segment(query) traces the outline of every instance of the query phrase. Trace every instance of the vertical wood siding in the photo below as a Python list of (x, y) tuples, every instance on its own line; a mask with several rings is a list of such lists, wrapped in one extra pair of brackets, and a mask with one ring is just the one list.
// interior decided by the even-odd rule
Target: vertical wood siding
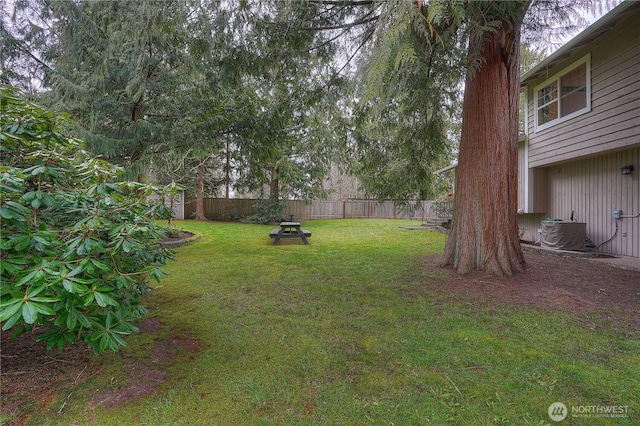
[[(547, 218), (569, 220), (573, 211), (575, 221), (586, 223), (587, 237), (597, 246), (614, 237), (611, 241), (602, 245), (597, 252), (623, 256), (640, 257), (640, 217), (632, 218), (624, 218), (617, 221), (618, 229), (616, 234), (616, 222), (613, 218), (613, 210), (622, 210), (625, 216), (640, 215), (640, 149), (633, 149), (578, 161), (552, 166), (547, 169), (548, 177), (549, 211), (544, 215), (526, 215), (519, 217), (519, 226), (537, 239), (537, 230), (540, 226), (539, 221)], [(634, 164), (635, 171), (630, 175), (621, 175), (621, 167)]]
[(545, 214), (526, 214), (518, 216), (518, 226), (520, 230), (521, 238), (522, 239), (527, 242), (539, 242), (540, 236), (539, 231), (541, 227), (541, 221), (545, 220), (546, 216)]
[(526, 193), (525, 186), (526, 184), (525, 173), (527, 173), (525, 157), (526, 141), (520, 141), (518, 145), (518, 174), (517, 189), (518, 187), (517, 196), (517, 203), (518, 209), (522, 209), (525, 210), (525, 199)]

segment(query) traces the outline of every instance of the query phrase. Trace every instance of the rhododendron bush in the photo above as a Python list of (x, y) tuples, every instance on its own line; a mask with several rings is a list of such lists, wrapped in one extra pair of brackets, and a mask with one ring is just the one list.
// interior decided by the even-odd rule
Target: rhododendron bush
[(0, 218), (1, 222), (0, 247), (0, 319), (3, 331), (11, 330), (15, 336), (38, 327), (37, 339), (47, 341), (47, 347), (63, 347), (68, 343), (84, 341), (97, 352), (108, 348), (114, 350), (126, 344), (123, 337), (137, 330), (134, 324), (146, 311), (140, 302), (149, 289), (151, 282), (164, 276), (160, 268), (172, 254), (159, 243), (165, 234), (164, 228), (155, 224), (153, 219), (169, 217), (172, 212), (161, 204), (148, 204), (147, 197), (154, 191), (153, 187), (133, 182), (116, 182), (119, 168), (103, 160), (94, 158), (84, 151), (80, 141), (64, 136), (59, 129), (65, 118), (22, 100), (13, 88), (0, 85)]

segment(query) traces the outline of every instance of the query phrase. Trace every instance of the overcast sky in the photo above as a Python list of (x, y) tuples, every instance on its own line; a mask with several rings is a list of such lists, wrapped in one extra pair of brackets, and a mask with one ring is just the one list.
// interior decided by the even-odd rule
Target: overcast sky
[[(602, 11), (598, 10), (595, 10), (594, 13), (588, 12), (583, 13), (582, 15), (589, 23), (590, 26), (592, 24), (615, 7), (625, 0), (611, 0), (610, 9), (605, 9), (605, 0), (598, 0), (603, 4)], [(586, 29), (586, 27), (572, 34), (566, 36), (562, 42), (561, 46), (570, 40)], [(549, 54), (558, 49), (560, 46), (555, 46), (547, 48), (547, 53)]]

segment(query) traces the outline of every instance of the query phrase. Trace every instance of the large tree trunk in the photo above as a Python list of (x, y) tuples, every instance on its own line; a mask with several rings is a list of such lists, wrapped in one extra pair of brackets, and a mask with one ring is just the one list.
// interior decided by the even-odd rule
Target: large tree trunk
[(524, 259), (520, 244), (517, 222), (517, 163), (520, 24), (505, 23), (494, 33), (485, 33), (484, 44), (471, 42), (469, 46), (469, 58), (476, 58), (479, 52), (485, 60), (479, 71), (472, 73), (467, 77), (464, 97), (462, 130), (456, 180), (455, 208), (451, 227), (442, 260), (442, 265), (453, 265), (459, 273), (464, 274), (476, 269), (486, 270), (498, 275), (510, 275), (521, 270)]
[(203, 158), (198, 166), (198, 178), (196, 200), (196, 205), (195, 220), (207, 220), (204, 210), (204, 188), (205, 164), (205, 159)]

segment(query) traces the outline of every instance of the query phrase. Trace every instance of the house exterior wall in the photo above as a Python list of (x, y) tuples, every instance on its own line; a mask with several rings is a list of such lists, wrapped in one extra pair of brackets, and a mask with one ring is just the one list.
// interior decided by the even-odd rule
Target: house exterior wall
[[(527, 87), (528, 153), (528, 163), (530, 168), (540, 167), (623, 149), (640, 146), (640, 14), (636, 14), (632, 19), (628, 19), (592, 43), (578, 50)], [(534, 87), (590, 52), (591, 56), (591, 111), (569, 120), (536, 132), (535, 124)]]
[[(578, 49), (525, 87), (527, 101), (526, 116), (528, 133), (526, 139), (520, 142), (519, 165), (519, 191), (518, 208), (526, 213), (519, 215), (519, 227), (527, 240), (537, 240), (541, 221), (547, 218), (568, 220), (574, 211), (574, 221), (586, 222), (588, 238), (597, 246), (603, 244), (597, 252), (625, 256), (640, 257), (640, 217), (613, 220), (613, 210), (622, 210), (625, 216), (640, 215), (640, 11), (636, 11), (609, 31), (592, 42)], [(539, 131), (535, 127), (535, 87), (585, 56), (590, 54), (590, 78), (591, 88), (590, 111)], [(636, 170), (630, 175), (621, 175), (621, 167), (632, 164)]]
[(533, 168), (529, 166), (529, 160), (528, 156), (529, 150), (529, 142), (527, 138), (519, 142), (518, 157), (518, 210), (527, 213), (544, 213), (548, 210), (547, 183), (547, 169), (542, 167)]
[(640, 175), (637, 169), (630, 175), (621, 175), (621, 167), (631, 164), (640, 164), (640, 149), (634, 149), (553, 166), (548, 170), (548, 181), (550, 197), (549, 206), (549, 217), (554, 218), (569, 219), (573, 210), (575, 221), (587, 223), (587, 237), (597, 246), (605, 242), (615, 234), (616, 222), (613, 218), (613, 210), (622, 210), (625, 216), (639, 215), (635, 218), (624, 218), (617, 221), (618, 231), (613, 239), (599, 248), (597, 252), (637, 257), (640, 257)]
[[(640, 165), (640, 148), (638, 148), (551, 166), (545, 169), (548, 177), (549, 208), (545, 214), (525, 214), (519, 216), (519, 226), (526, 241), (538, 241), (540, 222), (549, 218), (553, 219), (570, 220), (572, 213), (574, 221), (586, 223), (586, 236), (597, 246), (602, 245), (597, 251), (601, 253), (634, 257), (640, 257), (640, 167), (636, 166), (631, 175), (621, 175), (621, 169), (624, 165)], [(613, 210), (623, 210), (623, 216), (639, 216), (634, 218), (623, 217), (617, 221), (618, 230), (616, 234), (616, 221), (613, 217)], [(615, 234), (609, 243), (604, 243)]]
[(518, 183), (517, 181), (518, 188), (517, 197), (518, 195), (517, 201), (518, 211), (524, 211), (525, 202), (524, 201), (526, 195), (524, 190), (526, 183), (525, 173), (527, 173), (526, 166), (527, 165), (525, 160), (526, 140), (520, 140), (518, 147)]
[(546, 214), (526, 214), (518, 216), (518, 224), (520, 232), (521, 239), (526, 242), (531, 243), (539, 243), (540, 238), (540, 234), (541, 222), (546, 219)]

